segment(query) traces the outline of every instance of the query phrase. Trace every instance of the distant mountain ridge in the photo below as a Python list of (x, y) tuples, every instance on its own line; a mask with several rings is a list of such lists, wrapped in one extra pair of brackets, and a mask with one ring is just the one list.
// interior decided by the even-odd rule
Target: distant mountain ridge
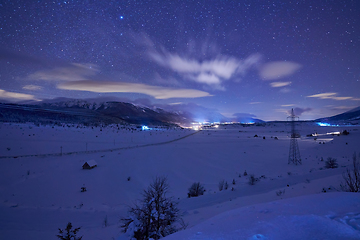
[[(120, 102), (115, 99), (106, 98), (94, 99), (80, 99), (59, 98), (38, 102), (25, 102), (21, 104), (9, 103), (0, 103), (0, 122), (27, 122), (50, 123), (77, 123), (86, 125), (113, 124), (131, 124), (172, 126), (179, 125), (189, 125), (193, 122), (202, 119), (209, 122), (222, 122), (231, 121), (230, 119), (215, 111), (210, 109), (204, 108), (195, 104), (184, 104), (167, 107), (165, 105), (148, 107), (141, 104), (137, 104), (125, 102)], [(334, 116), (316, 119), (315, 122), (346, 123), (353, 123), (358, 124), (360, 121), (360, 106), (345, 112)], [(250, 115), (247, 117), (237, 117), (236, 122), (251, 122), (255, 123), (264, 121), (254, 118)]]
[(333, 116), (329, 117), (321, 118), (314, 120), (317, 122), (350, 122), (348, 123), (355, 122), (359, 122), (360, 120), (360, 107), (356, 107), (356, 108), (350, 110), (346, 112)]
[(111, 124), (138, 124), (151, 125), (174, 126), (178, 124), (182, 124), (191, 122), (191, 120), (184, 116), (175, 112), (169, 112), (159, 108), (153, 109), (146, 107), (138, 106), (131, 103), (110, 101), (108, 102), (90, 102), (86, 100), (68, 99), (62, 99), (63, 101), (46, 102), (26, 104), (0, 103), (0, 121), (7, 122), (28, 122), (51, 123), (78, 123), (86, 125)]

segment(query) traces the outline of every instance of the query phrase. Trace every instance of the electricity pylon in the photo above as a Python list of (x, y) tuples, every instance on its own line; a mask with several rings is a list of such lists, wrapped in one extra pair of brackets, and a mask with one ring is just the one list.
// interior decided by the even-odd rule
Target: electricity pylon
[(299, 117), (295, 116), (293, 109), (291, 111), (291, 115), (287, 118), (290, 118), (291, 120), (291, 131), (290, 148), (289, 153), (288, 164), (292, 163), (296, 165), (301, 164), (302, 164), (301, 160), (300, 153), (297, 141), (297, 139), (300, 135), (296, 133), (295, 128), (295, 119)]

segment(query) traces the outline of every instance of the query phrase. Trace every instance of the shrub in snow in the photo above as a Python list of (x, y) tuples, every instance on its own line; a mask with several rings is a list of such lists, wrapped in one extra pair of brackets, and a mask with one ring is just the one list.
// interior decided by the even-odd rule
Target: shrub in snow
[(224, 185), (224, 189), (227, 190), (228, 188), (228, 182), (226, 181)]
[(123, 232), (129, 232), (132, 238), (139, 240), (148, 239), (159, 239), (177, 231), (175, 224), (177, 222), (181, 219), (180, 217), (178, 208), (176, 207), (177, 203), (172, 198), (166, 196), (169, 187), (167, 183), (167, 179), (164, 177), (156, 177), (154, 181), (150, 185), (143, 193), (143, 197), (134, 207), (130, 207), (128, 211), (128, 217), (121, 219), (122, 224), (121, 227)]
[(344, 135), (349, 135), (349, 132), (346, 130), (345, 130), (341, 133)]
[(338, 166), (337, 160), (334, 158), (329, 157), (325, 162), (325, 168), (337, 168)]
[(284, 190), (280, 190), (276, 192), (277, 197), (278, 196), (282, 196), (281, 195), (285, 194), (285, 188)]
[(219, 191), (222, 191), (224, 187), (225, 181), (226, 180), (222, 180), (218, 182), (220, 183), (218, 185)]
[(196, 182), (191, 185), (191, 186), (188, 190), (188, 195), (189, 199), (191, 197), (196, 197), (204, 194), (205, 190), (203, 186), (199, 183), (201, 182)]
[(76, 228), (72, 230), (72, 225), (70, 221), (67, 225), (66, 229), (63, 230), (59, 228), (59, 233), (60, 234), (56, 235), (59, 239), (64, 240), (80, 240), (82, 239), (82, 235), (81, 237), (77, 237), (76, 235), (80, 229), (81, 227)]
[(254, 175), (255, 174), (250, 174), (249, 177), (249, 184), (251, 185), (255, 185), (256, 181), (258, 181), (257, 177), (256, 179)]
[(248, 175), (246, 171), (247, 170), (245, 170), (243, 175), (246, 176)]
[(103, 224), (104, 227), (108, 227), (109, 225), (107, 215), (106, 215), (104, 219)]
[(343, 184), (341, 184), (341, 188), (345, 191), (350, 192), (360, 192), (360, 160), (359, 162), (356, 158), (356, 154), (354, 152), (353, 159), (353, 164), (352, 169), (347, 168), (346, 173), (343, 174), (343, 179), (344, 177), (345, 183)]
[(237, 184), (236, 183), (235, 179), (233, 179), (232, 182), (233, 185)]

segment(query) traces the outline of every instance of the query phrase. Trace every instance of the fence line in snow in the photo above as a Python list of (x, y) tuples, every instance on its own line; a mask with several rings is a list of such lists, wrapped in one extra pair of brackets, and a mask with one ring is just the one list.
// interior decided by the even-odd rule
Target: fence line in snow
[(15, 158), (34, 157), (38, 157), (57, 156), (67, 155), (78, 154), (86, 154), (102, 152), (109, 152), (121, 150), (131, 149), (143, 147), (153, 146), (158, 145), (162, 145), (170, 143), (181, 140), (188, 137), (200, 132), (201, 131), (197, 131), (195, 132), (190, 134), (179, 138), (163, 142), (157, 143), (152, 143), (141, 145), (132, 146), (115, 148), (108, 149), (92, 150), (80, 151), (68, 152), (62, 153), (64, 152), (59, 153), (39, 154), (20, 155), (16, 156), (0, 156), (0, 159), (9, 158)]

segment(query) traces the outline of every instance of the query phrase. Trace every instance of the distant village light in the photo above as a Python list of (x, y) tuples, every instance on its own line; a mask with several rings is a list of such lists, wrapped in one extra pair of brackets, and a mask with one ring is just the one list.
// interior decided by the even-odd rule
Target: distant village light
[(319, 126), (332, 126), (328, 123), (324, 123), (321, 122), (317, 123)]
[(332, 124), (328, 123), (318, 122), (317, 125), (320, 126), (324, 127), (327, 126), (340, 126), (337, 124)]
[(150, 128), (148, 126), (144, 125), (142, 127), (143, 132), (145, 130), (150, 130)]

